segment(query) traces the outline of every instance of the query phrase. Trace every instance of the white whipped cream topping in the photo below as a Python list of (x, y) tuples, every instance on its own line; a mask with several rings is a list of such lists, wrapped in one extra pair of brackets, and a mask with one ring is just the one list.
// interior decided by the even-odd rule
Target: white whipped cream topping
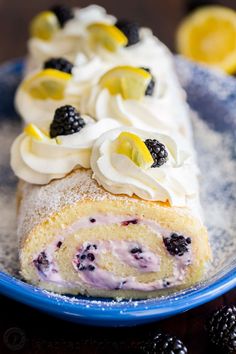
[[(185, 140), (176, 136), (175, 140), (167, 135), (144, 131), (136, 129), (126, 129), (122, 127), (103, 134), (95, 143), (92, 151), (91, 160), (91, 167), (93, 171), (93, 176), (97, 181), (101, 185), (110, 192), (116, 194), (125, 194), (130, 196), (135, 195), (145, 200), (169, 202), (171, 206), (178, 206), (183, 207), (192, 204), (192, 200), (197, 200), (198, 196), (198, 184), (197, 177), (198, 171), (194, 162), (194, 158), (191, 152), (191, 148)], [(139, 167), (126, 156), (116, 153), (114, 141), (122, 131), (129, 131), (135, 133), (144, 140), (149, 138), (156, 139), (165, 145), (168, 152), (168, 161), (160, 167), (156, 168), (149, 168), (145, 170)]]
[(29, 59), (26, 70), (28, 72), (41, 67), (44, 61), (52, 57), (64, 57), (72, 61), (73, 61), (79, 52), (83, 52), (84, 44), (83, 36), (87, 36), (86, 28), (90, 23), (97, 22), (101, 22), (111, 24), (115, 23), (115, 17), (107, 14), (105, 9), (96, 5), (91, 5), (82, 9), (74, 8), (74, 18), (67, 22), (64, 27), (55, 34), (51, 40), (46, 41), (36, 38), (31, 38), (28, 43)]
[(111, 95), (108, 90), (101, 88), (98, 82), (98, 77), (96, 78), (97, 82), (95, 81), (83, 91), (80, 103), (81, 111), (90, 114), (98, 120), (106, 117), (110, 117), (118, 120), (121, 124), (147, 130), (153, 129), (167, 133), (171, 131), (178, 131), (184, 135), (189, 136), (191, 130), (189, 124), (189, 113), (185, 98), (185, 94), (178, 82), (174, 69), (172, 56), (168, 49), (154, 36), (150, 30), (144, 28), (140, 30), (141, 36), (141, 41), (135, 45), (126, 48), (122, 48), (114, 54), (101, 47), (98, 47), (95, 54), (90, 49), (87, 41), (87, 57), (98, 58), (103, 61), (103, 65), (99, 69), (100, 75), (112, 68), (119, 65), (128, 65), (149, 68), (156, 82), (153, 97), (145, 96), (141, 101), (131, 100), (125, 100), (119, 95)]
[(73, 106), (79, 111), (79, 96), (72, 93), (75, 90), (72, 83), (69, 89), (69, 83), (66, 90), (64, 99), (61, 100), (45, 99), (42, 100), (33, 98), (28, 92), (23, 89), (21, 84), (18, 88), (15, 97), (15, 107), (20, 116), (21, 116), (25, 123), (33, 123), (42, 128), (47, 130), (53, 118), (56, 108), (69, 104)]
[[(150, 29), (140, 28), (140, 42), (130, 47), (121, 48), (115, 53), (110, 52), (101, 46), (91, 47), (86, 28), (88, 24), (95, 22), (104, 22), (113, 24), (115, 20), (114, 16), (109, 16), (103, 8), (95, 6), (90, 6), (86, 8), (75, 10), (75, 18), (69, 21), (55, 38), (47, 43), (43, 40), (42, 46), (48, 46), (52, 53), (43, 60), (38, 52), (36, 56), (42, 65), (42, 61), (52, 56), (64, 56), (73, 61), (75, 65), (73, 72), (73, 78), (68, 87), (68, 94), (74, 98), (68, 97), (70, 101), (84, 113), (92, 115), (95, 119), (112, 118), (116, 119), (122, 124), (148, 130), (153, 129), (166, 133), (176, 129), (184, 135), (190, 135), (191, 130), (189, 126), (188, 110), (185, 100), (185, 95), (178, 82), (174, 69), (172, 55), (166, 46), (155, 37)], [(112, 96), (97, 84), (100, 76), (108, 70), (118, 65), (130, 65), (140, 67), (149, 67), (156, 82), (154, 93), (154, 98), (146, 97), (140, 102), (123, 100), (118, 96)], [(23, 94), (19, 93), (16, 103), (18, 110), (25, 120), (40, 123), (38, 118), (44, 116), (46, 121), (49, 110), (54, 110), (54, 102), (31, 102), (35, 109), (27, 109), (30, 105)], [(77, 44), (72, 43), (73, 51), (73, 59), (64, 53), (63, 46), (70, 46), (70, 41), (77, 38)], [(56, 42), (56, 48), (53, 47)]]
[(139, 128), (137, 129), (160, 131), (164, 132), (179, 131), (179, 133), (188, 134), (183, 123), (182, 115), (179, 115), (179, 111), (175, 109), (174, 104), (170, 104), (170, 101), (164, 97), (160, 99), (156, 97), (144, 96), (140, 101), (128, 99), (127, 100), (123, 99), (121, 95), (113, 95), (106, 89), (101, 88), (99, 84), (91, 87), (84, 91), (80, 101), (80, 107), (81, 111), (94, 117), (95, 119), (100, 120), (106, 118), (110, 118), (115, 119), (124, 125)]
[[(75, 64), (72, 70), (72, 74), (71, 79), (67, 82), (65, 90), (64, 98), (60, 100), (48, 99), (35, 99), (24, 89), (22, 83), (18, 88), (15, 97), (15, 106), (17, 111), (26, 123), (34, 123), (43, 128), (48, 129), (56, 109), (61, 106), (69, 104), (80, 110), (80, 98), (82, 94), (90, 88), (90, 86), (96, 85), (102, 72), (106, 70), (103, 63), (99, 57), (94, 57), (89, 59), (83, 54), (81, 53), (76, 56)], [(34, 76), (37, 71), (35, 71), (28, 75), (26, 79), (27, 80)]]
[(118, 123), (116, 121), (107, 119), (99, 122), (95, 122), (90, 118), (83, 116), (86, 123), (85, 127), (83, 128), (77, 133), (65, 136), (60, 136), (54, 139), (39, 141), (23, 133), (17, 137), (12, 146), (11, 151), (11, 166), (15, 174), (20, 178), (29, 183), (38, 184), (48, 184), (51, 180), (64, 177), (75, 168), (79, 167), (90, 168), (90, 162), (91, 148), (95, 140), (104, 132), (117, 127)]

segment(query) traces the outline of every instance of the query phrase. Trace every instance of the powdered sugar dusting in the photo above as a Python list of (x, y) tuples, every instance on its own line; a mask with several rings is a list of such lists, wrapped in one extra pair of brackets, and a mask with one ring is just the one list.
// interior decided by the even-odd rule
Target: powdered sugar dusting
[(19, 131), (19, 126), (15, 126), (7, 123), (2, 123), (0, 126), (0, 175), (0, 214), (1, 218), (0, 227), (0, 270), (10, 274), (17, 275), (19, 267), (18, 262), (18, 250), (16, 240), (16, 220), (15, 216), (16, 212), (15, 191), (16, 179), (11, 171), (9, 166), (10, 148), (12, 141)]
[[(233, 234), (235, 231), (235, 211), (236, 183), (235, 179), (236, 163), (232, 158), (232, 141), (227, 133), (221, 134), (212, 130), (200, 119), (194, 114), (193, 121), (197, 151), (198, 151), (200, 168), (202, 170), (201, 185), (202, 202), (205, 214), (206, 223), (209, 231), (211, 243), (213, 250), (214, 260), (209, 270), (212, 276), (222, 269), (226, 267), (233, 261), (236, 248), (236, 239)], [(0, 156), (0, 208), (1, 212), (0, 235), (0, 270), (10, 274), (17, 275), (18, 266), (17, 261), (18, 256), (16, 237), (15, 206), (15, 191), (16, 181), (9, 167), (9, 151), (10, 145), (15, 136), (18, 129), (11, 124), (3, 122), (0, 127), (0, 142), (2, 152)], [(96, 183), (87, 178), (90, 172), (85, 171), (81, 174), (72, 173), (70, 177), (60, 181), (55, 181), (51, 183), (50, 187), (43, 188), (26, 185), (24, 192), (31, 198), (35, 200), (41, 200), (43, 196), (42, 193), (51, 193), (58, 195), (54, 200), (54, 205), (49, 204), (44, 206), (43, 218), (51, 211), (51, 208), (56, 209), (64, 203), (72, 203), (82, 196), (81, 189), (82, 187), (84, 197), (89, 196), (102, 201), (105, 192), (99, 193), (99, 189)], [(29, 215), (30, 223), (38, 221), (38, 215)], [(73, 302), (75, 298), (67, 297), (63, 297)], [(64, 197), (64, 193), (67, 189), (67, 197), (65, 201)], [(117, 198), (117, 196), (113, 196), (108, 193), (109, 198)], [(27, 225), (27, 221), (24, 227), (26, 232)], [(42, 207), (40, 201), (38, 206)], [(47, 199), (50, 201), (50, 194)], [(32, 193), (28, 193), (30, 188)], [(34, 197), (36, 192), (37, 198)], [(119, 198), (127, 198), (120, 196)]]
[(88, 199), (95, 201), (101, 201), (105, 199), (121, 199), (125, 202), (128, 198), (124, 196), (113, 195), (101, 188), (94, 179), (91, 179), (92, 172), (89, 170), (80, 169), (79, 171), (75, 171), (63, 179), (53, 181), (49, 184), (45, 186), (38, 186), (25, 183), (22, 182), (21, 190), (22, 198), (22, 202), (18, 219), (18, 231), (19, 237), (23, 237), (25, 235), (37, 224), (46, 219), (51, 215), (57, 212), (66, 205), (72, 205), (79, 200), (82, 201)]
[(217, 271), (233, 260), (236, 249), (236, 239), (235, 235), (236, 225), (235, 213), (236, 197), (236, 161), (233, 156), (234, 141), (231, 135), (217, 133), (210, 129), (204, 122), (195, 115), (193, 117), (193, 126), (195, 134), (195, 144), (198, 154), (198, 161), (202, 174), (200, 182), (201, 200), (204, 210), (204, 217), (208, 230), (214, 257), (211, 272)]

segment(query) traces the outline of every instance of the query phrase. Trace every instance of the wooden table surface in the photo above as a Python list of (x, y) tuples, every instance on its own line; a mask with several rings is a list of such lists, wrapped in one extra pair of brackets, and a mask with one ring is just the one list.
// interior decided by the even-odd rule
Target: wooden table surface
[[(95, 353), (100, 354), (133, 353), (147, 336), (159, 330), (163, 330), (180, 337), (188, 347), (190, 354), (208, 354), (215, 353), (209, 348), (204, 328), (204, 322), (211, 312), (223, 304), (236, 304), (236, 289), (213, 301), (198, 308), (168, 319), (148, 325), (134, 328), (122, 329), (109, 329), (88, 327), (72, 324), (52, 317), (2, 296), (0, 298), (0, 354), (16, 352), (31, 354), (41, 354), (54, 353), (61, 354), (68, 353), (91, 354)], [(127, 18), (138, 21), (141, 25), (149, 25), (164, 43), (174, 50), (174, 36), (177, 25), (186, 12), (186, 1), (176, 0), (103, 0), (95, 2), (106, 7), (109, 12), (114, 14), (119, 18)], [(23, 0), (14, 1), (0, 0), (0, 63), (15, 57), (23, 56), (26, 52), (26, 42), (28, 34), (28, 24), (33, 15), (39, 11), (45, 9), (58, 2), (46, 0), (35, 1)], [(66, 1), (69, 5), (87, 6), (91, 1), (82, 0), (78, 1)], [(217, 2), (236, 9), (236, 0), (227, 0)]]

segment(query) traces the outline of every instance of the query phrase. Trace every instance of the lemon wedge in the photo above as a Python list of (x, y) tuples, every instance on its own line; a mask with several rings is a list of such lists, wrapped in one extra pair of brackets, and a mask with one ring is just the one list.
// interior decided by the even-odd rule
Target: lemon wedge
[(131, 159), (135, 164), (141, 168), (146, 169), (152, 166), (152, 165), (154, 161), (151, 154), (148, 149), (147, 147), (140, 137), (135, 134), (128, 132), (122, 132), (115, 141), (116, 145), (116, 153), (124, 155)]
[(48, 140), (50, 139), (49, 136), (40, 129), (34, 124), (30, 123), (24, 128), (24, 132), (26, 135), (31, 137), (37, 140), (42, 141)]
[(124, 99), (134, 99), (138, 100), (142, 98), (145, 94), (145, 92), (150, 82), (151, 78), (151, 74), (145, 70), (140, 68), (129, 66), (119, 66), (110, 70), (104, 74), (101, 78), (99, 82), (102, 88), (107, 88), (112, 95), (121, 94)]
[(236, 71), (236, 12), (222, 6), (207, 6), (197, 10), (188, 16), (180, 25), (177, 32), (177, 48), (180, 53), (193, 60), (198, 62), (218, 68), (228, 73), (232, 73)]
[(50, 40), (53, 36), (60, 28), (60, 24), (56, 16), (53, 12), (49, 11), (44, 11), (35, 16), (31, 22), (30, 27), (30, 33), (32, 37), (35, 37), (44, 40)]
[(94, 45), (100, 44), (104, 47), (109, 51), (113, 52), (117, 51), (119, 47), (123, 47), (127, 45), (128, 41), (127, 37), (123, 34), (123, 32), (119, 30), (116, 26), (103, 23), (93, 23), (88, 26), (87, 29), (90, 35), (90, 39), (93, 46)]
[(62, 72), (58, 70), (52, 69), (46, 69), (37, 73), (29, 78), (24, 80), (21, 87), (33, 98), (42, 100), (51, 99), (56, 100), (60, 100), (64, 98), (64, 92), (68, 82), (71, 79), (72, 75), (67, 73)]

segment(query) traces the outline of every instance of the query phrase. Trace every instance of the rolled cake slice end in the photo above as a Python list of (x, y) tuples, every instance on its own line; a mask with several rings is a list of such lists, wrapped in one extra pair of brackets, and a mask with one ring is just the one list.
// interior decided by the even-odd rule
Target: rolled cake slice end
[(199, 220), (191, 215), (187, 209), (171, 207), (163, 203), (144, 201), (140, 199), (119, 195), (113, 195), (105, 191), (92, 179), (91, 171), (77, 170), (64, 179), (55, 181), (45, 186), (35, 186), (24, 183), (20, 189), (19, 226), (18, 230), (21, 241), (20, 253), (21, 273), (26, 280), (33, 284), (58, 293), (77, 294), (83, 294), (95, 296), (131, 298), (144, 298), (156, 296), (168, 291), (178, 290), (196, 283), (202, 278), (207, 262), (212, 258), (206, 229)]

